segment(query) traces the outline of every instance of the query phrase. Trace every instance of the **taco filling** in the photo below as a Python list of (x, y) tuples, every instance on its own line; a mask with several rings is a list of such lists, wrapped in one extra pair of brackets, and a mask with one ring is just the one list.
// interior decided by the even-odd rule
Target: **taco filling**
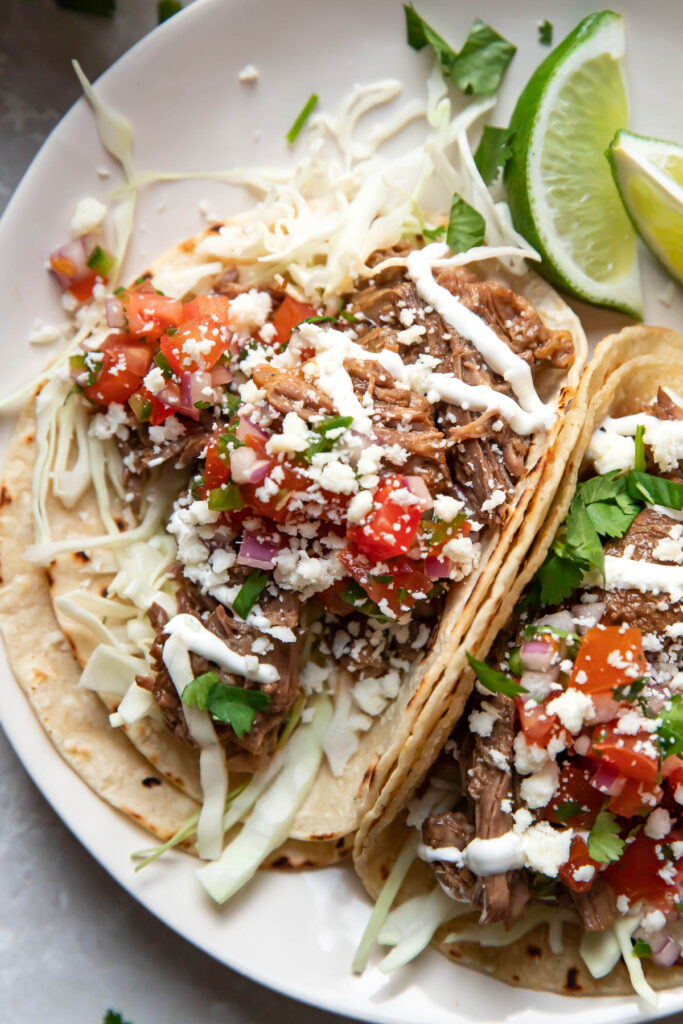
[(492, 928), (499, 946), (544, 920), (575, 920), (583, 926), (582, 955), (594, 977), (604, 977), (623, 956), (638, 990), (649, 997), (639, 958), (667, 967), (679, 960), (683, 947), (681, 887), (683, 883), (683, 720), (681, 659), (683, 639), (683, 399), (663, 386), (653, 402), (634, 415), (607, 419), (593, 435), (586, 459), (593, 472), (579, 483), (566, 520), (509, 625), (498, 638), (486, 662), (469, 659), (478, 680), (466, 711), (432, 772), (430, 789), (412, 807), (422, 837), (417, 854), (432, 866), (441, 889), (477, 913), (477, 921), (450, 935), (450, 941), (490, 942)]

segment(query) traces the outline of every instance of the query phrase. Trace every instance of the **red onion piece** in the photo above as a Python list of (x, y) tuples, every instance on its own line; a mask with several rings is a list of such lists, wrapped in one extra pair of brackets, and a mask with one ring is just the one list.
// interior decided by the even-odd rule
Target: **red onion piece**
[(403, 477), (403, 484), (410, 492), (414, 496), (418, 499), (418, 507), (426, 511), (427, 510), (433, 508), (434, 502), (429, 490), (423, 478), (417, 475)]
[(239, 553), (236, 560), (237, 564), (255, 568), (259, 568), (267, 570), (274, 568), (275, 558), (279, 549), (276, 543), (269, 541), (261, 541), (253, 532), (246, 530), (243, 536)]
[(246, 442), (248, 437), (264, 439), (269, 435), (245, 416), (240, 416), (235, 432), (239, 440)]
[(521, 645), (520, 652), (520, 658), (525, 669), (537, 672), (545, 672), (550, 669), (555, 653), (553, 646), (547, 641), (540, 639), (526, 641)]
[(610, 698), (605, 694), (594, 695), (594, 711), (590, 719), (590, 725), (597, 725), (612, 721), (616, 718), (622, 705)]
[(619, 794), (625, 785), (626, 780), (621, 776), (617, 769), (607, 763), (604, 762), (599, 765), (589, 783), (599, 791), (610, 796), (615, 796)]
[(601, 619), (604, 613), (606, 606), (604, 602), (592, 602), (594, 603), (574, 605), (571, 609), (571, 613), (574, 619), (582, 620), (574, 628), (580, 635), (584, 635), (588, 629), (597, 624)]
[(434, 556), (430, 556), (425, 559), (424, 567), (425, 573), (429, 579), (434, 579), (449, 578), (453, 567), (451, 562), (445, 558), (439, 558)]
[(183, 406), (190, 407), (196, 410), (195, 403), (197, 402), (210, 400), (209, 396), (204, 393), (204, 389), (211, 388), (212, 384), (211, 374), (204, 371), (196, 371), (191, 373), (187, 372), (182, 374), (180, 378), (180, 398)]
[(82, 238), (78, 238), (65, 244), (52, 252), (49, 257), (50, 268), (63, 290), (67, 290), (73, 284), (87, 277), (91, 272), (87, 265), (87, 256)]
[(217, 364), (210, 370), (211, 382), (214, 387), (223, 385), (231, 382), (233, 378), (227, 366), (223, 364)]
[(568, 611), (563, 611), (547, 615), (540, 619), (536, 625), (541, 626), (548, 626), (568, 632), (574, 632), (574, 624), (572, 614)]
[(254, 450), (245, 446), (230, 452), (230, 465), (232, 479), (238, 484), (248, 484), (257, 483), (264, 479), (270, 469), (271, 463), (267, 460), (260, 460)]
[(105, 307), (107, 322), (108, 326), (117, 329), (125, 329), (126, 325), (126, 315), (124, 306), (120, 299), (114, 296), (109, 296), (105, 301)]
[[(183, 399), (181, 393), (176, 386), (172, 384), (168, 384), (157, 393), (155, 397), (165, 406), (172, 409), (174, 413), (179, 413), (195, 420), (199, 420), (200, 411), (194, 407), (192, 403), (188, 404)], [(186, 390), (190, 386), (186, 384)], [(183, 377), (191, 375), (184, 374)]]
[(671, 967), (678, 960), (681, 953), (681, 947), (674, 939), (669, 936), (663, 930), (647, 937), (652, 950), (652, 961), (659, 966), (666, 967)]

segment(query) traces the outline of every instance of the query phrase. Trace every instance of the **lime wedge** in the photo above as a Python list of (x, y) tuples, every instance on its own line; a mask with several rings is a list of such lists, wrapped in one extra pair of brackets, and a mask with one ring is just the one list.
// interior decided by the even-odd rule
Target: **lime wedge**
[(621, 16), (607, 11), (586, 17), (542, 62), (521, 94), (510, 123), (514, 129), (513, 156), (505, 172), (508, 199), (516, 228), (535, 246), (544, 260), (539, 271), (559, 288), (590, 303), (611, 308), (640, 319), (642, 306), (636, 236), (624, 209), (604, 155), (615, 132), (629, 121), (623, 68), (624, 30)]
[(623, 129), (617, 133), (607, 152), (615, 180), (625, 207), (638, 233), (668, 272), (683, 284), (683, 147), (675, 143), (640, 136)]

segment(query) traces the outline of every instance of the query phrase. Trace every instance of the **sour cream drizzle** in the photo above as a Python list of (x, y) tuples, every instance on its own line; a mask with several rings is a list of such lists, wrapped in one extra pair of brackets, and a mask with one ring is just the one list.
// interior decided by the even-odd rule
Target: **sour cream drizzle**
[(605, 555), (605, 579), (606, 589), (627, 589), (656, 594), (663, 593), (669, 594), (675, 602), (683, 598), (683, 566), (658, 563), (654, 564), (645, 560), (637, 560), (621, 557)]
[[(186, 649), (215, 663), (228, 672), (258, 683), (273, 683), (279, 679), (279, 674), (275, 666), (268, 664), (261, 664), (255, 655), (242, 656), (234, 652), (218, 637), (205, 628), (198, 619), (188, 613), (181, 613), (172, 618), (164, 628), (164, 632), (172, 636), (178, 636)], [(169, 645), (164, 646), (164, 658)]]
[[(427, 863), (441, 861), (454, 864), (458, 867), (466, 867), (480, 878), (527, 866), (551, 875), (554, 866), (556, 876), (558, 867), (568, 860), (573, 829), (554, 830), (543, 823), (520, 833), (509, 831), (498, 837), (490, 839), (475, 838), (461, 850), (454, 846), (435, 848), (420, 842), (417, 850), (418, 856)], [(547, 860), (548, 852), (552, 853), (552, 867)], [(539, 839), (541, 847), (539, 860)]]

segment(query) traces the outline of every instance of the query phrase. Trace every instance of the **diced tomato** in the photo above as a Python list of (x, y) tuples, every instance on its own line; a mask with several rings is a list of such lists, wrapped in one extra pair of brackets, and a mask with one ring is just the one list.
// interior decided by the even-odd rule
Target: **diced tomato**
[(280, 347), (289, 341), (292, 330), (303, 321), (318, 314), (316, 309), (287, 295), (273, 317), (272, 323), (276, 330), (274, 341)]
[[(584, 892), (591, 888), (601, 864), (590, 857), (585, 839), (579, 836), (575, 836), (571, 844), (569, 860), (559, 867), (559, 875), (568, 888), (576, 892)], [(593, 867), (593, 873), (586, 880), (579, 880), (575, 877), (577, 872), (584, 867)]]
[(129, 403), (138, 417), (141, 410), (146, 409), (150, 411), (142, 422), (149, 422), (152, 426), (161, 424), (170, 416), (174, 414), (175, 410), (173, 407), (166, 406), (142, 385), (129, 400)]
[(654, 785), (657, 781), (658, 758), (651, 733), (641, 732), (632, 736), (616, 732), (615, 725), (609, 724), (595, 728), (591, 749), (627, 778)]
[(387, 569), (386, 573), (377, 574), (373, 565), (365, 555), (353, 546), (340, 552), (338, 557), (344, 566), (373, 602), (379, 605), (383, 601), (382, 609), (388, 608), (398, 619), (408, 611), (432, 589), (433, 583), (421, 570), (421, 563), (405, 557), (387, 560), (386, 565)]
[(641, 630), (635, 627), (630, 627), (624, 630), (616, 626), (602, 627), (593, 627), (588, 630), (582, 642), (574, 664), (569, 685), (588, 693), (611, 691), (617, 686), (630, 686), (636, 678), (647, 673), (648, 669), (643, 651)]
[(624, 785), (618, 794), (610, 797), (608, 805), (608, 809), (614, 813), (623, 817), (633, 817), (658, 805), (663, 794), (663, 788), (629, 778), (624, 780)]
[(557, 734), (563, 729), (556, 715), (547, 713), (547, 705), (557, 694), (551, 694), (538, 704), (527, 696), (517, 696), (515, 700), (522, 730), (528, 743), (543, 747), (547, 745), (552, 736)]
[(97, 281), (97, 276), (93, 271), (84, 277), (72, 283), (69, 287), (69, 291), (78, 302), (84, 302), (91, 297), (95, 285)]
[(323, 606), (328, 611), (333, 614), (344, 617), (350, 614), (353, 610), (352, 606), (341, 598), (340, 594), (348, 588), (348, 579), (342, 579), (336, 581), (331, 587), (320, 593), (316, 594), (316, 598)]
[(226, 327), (216, 322), (209, 316), (186, 321), (172, 334), (164, 334), (160, 342), (161, 350), (175, 373), (179, 376), (183, 373), (211, 369), (226, 350), (232, 335)]
[(182, 309), (182, 321), (186, 322), (194, 319), (207, 318), (214, 318), (214, 321), (226, 327), (229, 327), (229, 315), (230, 301), (226, 296), (216, 295), (209, 295), (205, 296), (199, 296), (184, 305)]
[(182, 303), (178, 300), (159, 295), (152, 290), (130, 290), (121, 295), (128, 323), (128, 331), (132, 334), (143, 337), (148, 341), (156, 341), (168, 327), (180, 324), (183, 310)]
[(218, 488), (227, 483), (230, 478), (230, 474), (229, 459), (221, 454), (218, 445), (217, 439), (213, 439), (208, 445), (205, 459), (204, 478), (204, 486), (206, 493), (213, 489)]
[[(593, 787), (589, 781), (593, 772), (589, 762), (578, 759), (564, 762), (560, 768), (559, 785), (556, 793), (541, 815), (551, 822), (567, 824), (574, 828), (590, 829), (600, 810), (604, 799), (603, 794)], [(575, 814), (567, 816), (569, 802), (577, 802), (582, 808)]]
[[(683, 865), (677, 869), (670, 883), (658, 873), (664, 869), (670, 867), (661, 850), (663, 841), (651, 839), (641, 831), (632, 842), (627, 843), (620, 859), (609, 865), (603, 873), (605, 879), (616, 894), (625, 894), (633, 902), (643, 899), (653, 906), (666, 911), (678, 900), (678, 883), (683, 875)], [(683, 831), (671, 832), (666, 839), (667, 844), (679, 839), (683, 836)], [(660, 856), (657, 855), (656, 847), (660, 847)]]
[(403, 554), (410, 550), (421, 519), (421, 509), (413, 505), (404, 506), (392, 500), (391, 496), (393, 492), (405, 487), (403, 477), (396, 475), (391, 475), (382, 478), (374, 496), (373, 508), (367, 515), (363, 524), (349, 529), (349, 536), (367, 557), (376, 562)]
[[(292, 495), (305, 492), (310, 483), (309, 479), (303, 475), (302, 470), (286, 462), (280, 464), (283, 471), (283, 478), (279, 483), (279, 491), (266, 502), (256, 495), (261, 488), (263, 484), (244, 484), (240, 486), (245, 506), (250, 508), (258, 514), (265, 516), (279, 523), (285, 522), (288, 517), (288, 505)], [(254, 442), (256, 449), (258, 442)]]
[(102, 348), (103, 356), (101, 362), (101, 369), (94, 384), (82, 387), (84, 394), (93, 401), (106, 405), (114, 403), (124, 404), (139, 389), (142, 379), (148, 371), (152, 358), (152, 350), (129, 336), (112, 335), (104, 344)]

